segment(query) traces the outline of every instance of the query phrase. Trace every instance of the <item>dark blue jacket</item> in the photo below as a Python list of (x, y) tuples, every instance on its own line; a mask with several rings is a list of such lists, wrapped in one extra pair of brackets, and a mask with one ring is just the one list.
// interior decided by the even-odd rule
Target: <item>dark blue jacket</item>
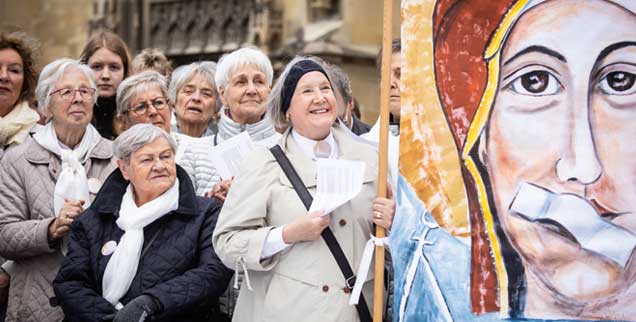
[[(179, 209), (165, 215), (144, 228), (144, 243), (137, 273), (128, 291), (120, 301), (124, 305), (141, 294), (151, 295), (160, 303), (161, 311), (151, 321), (209, 321), (212, 308), (216, 306), (218, 297), (225, 291), (232, 276), (232, 271), (225, 267), (215, 253), (212, 243), (212, 234), (222, 205), (215, 200), (196, 196), (190, 180), (186, 172), (177, 165), (177, 176), (180, 182)], [(115, 312), (115, 308), (102, 297), (102, 280), (109, 257), (101, 254), (102, 246), (109, 241), (119, 241), (124, 232), (116, 226), (121, 201), (128, 183), (117, 168), (108, 178), (92, 204), (72, 225), (67, 256), (53, 284), (56, 296), (55, 302), (62, 306), (67, 321), (100, 322), (104, 316)]]

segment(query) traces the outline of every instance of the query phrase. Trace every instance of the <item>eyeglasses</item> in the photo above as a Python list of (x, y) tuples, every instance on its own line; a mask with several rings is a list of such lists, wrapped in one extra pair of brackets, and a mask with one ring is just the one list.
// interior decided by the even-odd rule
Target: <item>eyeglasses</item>
[(66, 88), (59, 89), (49, 94), (50, 97), (55, 94), (59, 94), (62, 99), (66, 101), (70, 101), (75, 97), (75, 92), (79, 92), (81, 98), (85, 100), (93, 98), (96, 92), (96, 89), (92, 88), (85, 87), (81, 87), (76, 89)]
[(152, 100), (150, 105), (149, 105), (145, 102), (140, 103), (129, 109), (129, 110), (138, 115), (142, 115), (146, 113), (148, 110), (150, 106), (151, 106), (157, 110), (157, 111), (162, 110), (168, 106), (168, 105), (165, 99), (161, 98), (156, 98)]

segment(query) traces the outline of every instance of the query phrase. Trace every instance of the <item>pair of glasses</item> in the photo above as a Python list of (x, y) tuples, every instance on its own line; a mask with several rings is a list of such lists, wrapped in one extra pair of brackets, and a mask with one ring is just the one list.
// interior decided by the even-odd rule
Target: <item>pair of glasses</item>
[(163, 98), (156, 98), (152, 100), (151, 99), (150, 104), (147, 104), (147, 102), (143, 102), (136, 105), (129, 109), (129, 110), (138, 115), (142, 115), (146, 113), (150, 107), (151, 106), (157, 110), (157, 111), (162, 110), (168, 106), (167, 101)]
[(71, 101), (74, 97), (76, 92), (79, 92), (81, 98), (85, 100), (92, 99), (96, 93), (96, 89), (92, 88), (84, 87), (79, 88), (75, 89), (68, 88), (64, 88), (56, 90), (49, 94), (50, 97), (55, 94), (59, 94), (61, 98), (65, 101)]

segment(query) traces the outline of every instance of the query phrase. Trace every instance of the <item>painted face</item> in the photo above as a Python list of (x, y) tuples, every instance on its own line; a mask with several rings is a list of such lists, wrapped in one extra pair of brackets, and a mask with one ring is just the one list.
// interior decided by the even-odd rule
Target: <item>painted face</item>
[[(83, 129), (88, 125), (92, 118), (95, 92), (91, 89), (89, 80), (84, 73), (77, 69), (73, 68), (68, 68), (60, 79), (55, 85), (51, 94), (48, 107), (47, 112), (52, 119), (56, 127), (61, 126), (70, 129)], [(66, 93), (71, 90), (70, 95)]]
[[(549, 1), (532, 8), (522, 16), (509, 35), (501, 55), (499, 86), (486, 133), (481, 140), (487, 140), (484, 157), (492, 186), (497, 213), (506, 234), (523, 259), (529, 279), (528, 294), (537, 292), (537, 284), (558, 293), (560, 297), (579, 303), (606, 298), (634, 285), (634, 277), (606, 257), (584, 249), (575, 242), (549, 226), (530, 222), (510, 213), (508, 209), (521, 182), (528, 182), (559, 193), (570, 193), (585, 199), (594, 205), (599, 214), (632, 231), (636, 229), (636, 148), (632, 143), (636, 138), (634, 126), (636, 119), (636, 15), (608, 1)], [(529, 294), (527, 308), (533, 309), (533, 300)]]
[(291, 100), (288, 115), (293, 127), (297, 132), (305, 137), (315, 140), (320, 140), (325, 138), (328, 134), (332, 125), (336, 119), (337, 115), (336, 100), (330, 84), (325, 75), (318, 71), (314, 71), (305, 74), (299, 79)]
[(88, 60), (88, 66), (95, 72), (95, 80), (99, 93), (99, 97), (111, 97), (115, 96), (118, 87), (124, 77), (124, 68), (122, 60), (118, 55), (105, 48), (101, 48), (94, 53)]
[(14, 49), (0, 49), (0, 117), (4, 116), (13, 109), (20, 95), (24, 80), (24, 71), (22, 58), (20, 56)]
[(145, 201), (149, 201), (154, 199), (162, 194), (175, 184), (176, 178), (176, 170), (175, 155), (168, 141), (163, 138), (158, 138), (132, 153), (130, 160), (128, 162), (122, 161), (118, 161), (119, 167), (125, 179), (130, 181), (135, 193), (137, 200), (141, 199)]
[(134, 125), (143, 123), (152, 124), (163, 129), (165, 131), (170, 133), (171, 109), (165, 96), (161, 89), (158, 85), (151, 85), (146, 88), (138, 92), (130, 101), (130, 105), (125, 115), (127, 126), (130, 127)]
[(220, 88), (221, 99), (224, 105), (229, 108), (230, 114), (234, 121), (241, 124), (249, 124), (258, 122), (265, 113), (266, 109), (264, 103), (268, 96), (270, 91), (266, 76), (257, 66), (249, 64), (244, 66), (232, 74), (231, 78), (226, 86)]
[(390, 97), (390, 106), (389, 104), (390, 112), (394, 118), (399, 120), (400, 116), (401, 108), (401, 56), (400, 52), (396, 52), (391, 55), (391, 60)]
[(202, 74), (196, 74), (178, 91), (175, 109), (178, 119), (190, 123), (209, 123), (213, 117), (216, 110), (216, 100), (214, 87)]

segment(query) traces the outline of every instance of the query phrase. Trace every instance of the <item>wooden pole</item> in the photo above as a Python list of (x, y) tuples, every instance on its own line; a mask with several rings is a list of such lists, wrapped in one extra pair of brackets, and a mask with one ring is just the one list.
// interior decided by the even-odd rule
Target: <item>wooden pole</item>
[[(383, 33), (381, 67), (380, 118), (379, 162), (378, 184), (377, 197), (387, 197), (388, 152), (389, 108), (392, 47), (392, 0), (384, 0), (383, 21)], [(384, 271), (385, 255), (383, 246), (376, 246), (375, 251), (374, 286), (373, 322), (382, 322), (383, 307), (384, 279)], [(384, 227), (376, 226), (375, 234), (377, 238), (384, 238), (386, 235)]]

